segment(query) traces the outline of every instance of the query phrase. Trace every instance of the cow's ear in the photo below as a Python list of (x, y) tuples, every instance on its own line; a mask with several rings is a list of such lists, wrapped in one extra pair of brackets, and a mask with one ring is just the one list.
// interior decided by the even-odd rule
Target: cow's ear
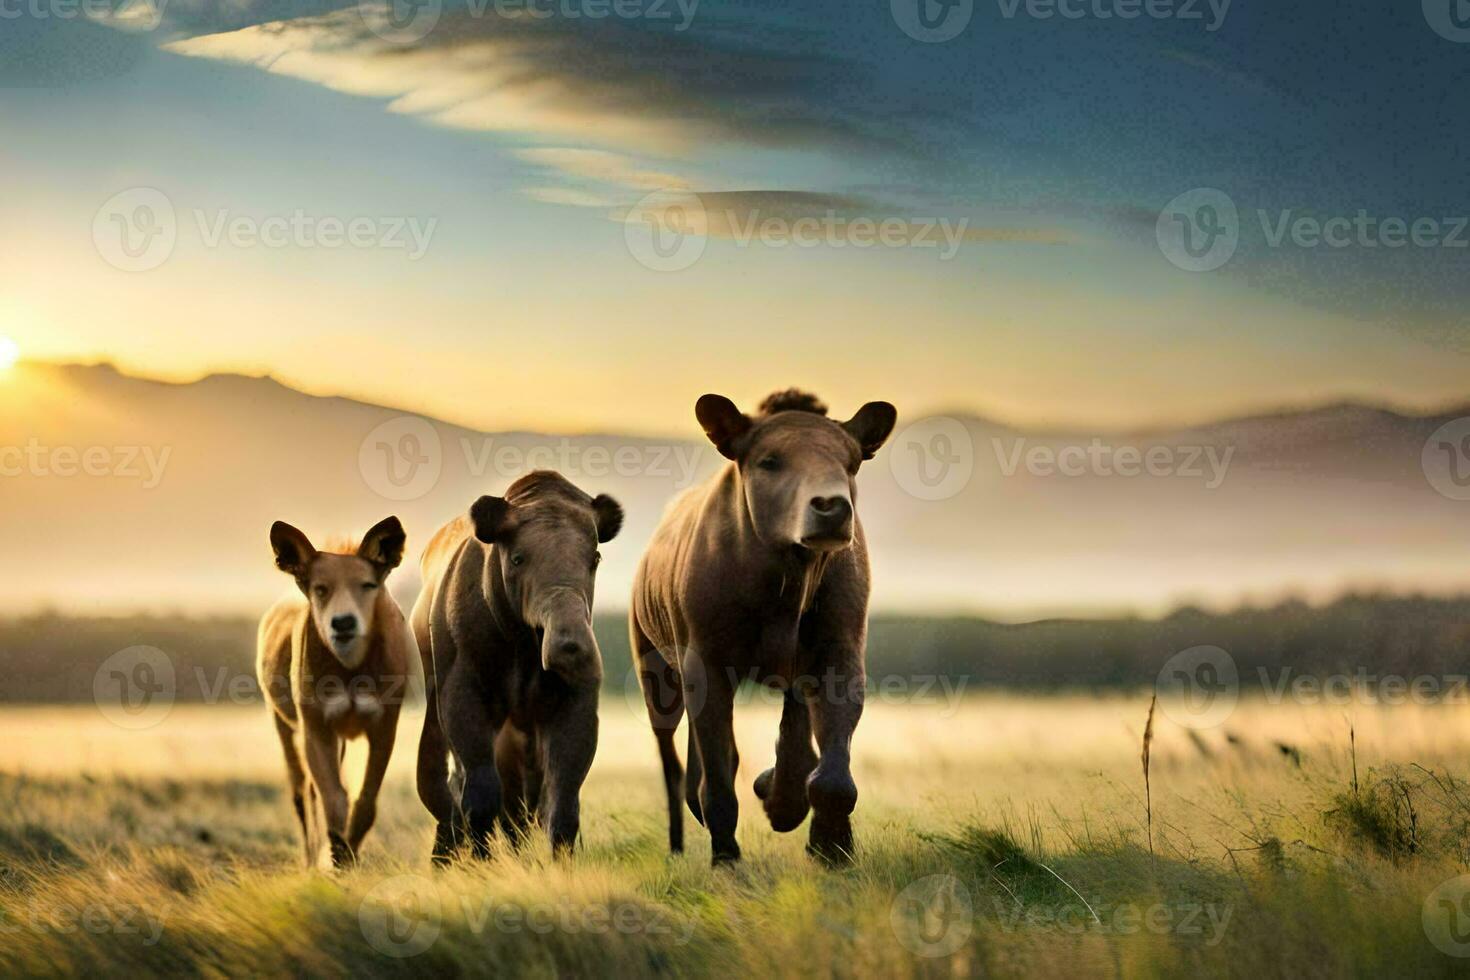
[(374, 566), (380, 579), (384, 578), (402, 562), (406, 540), (406, 534), (397, 516), (390, 516), (380, 522), (367, 532), (357, 552), (358, 556), (366, 560)]
[(318, 553), (304, 533), (285, 522), (277, 521), (272, 526), (269, 534), (277, 568), (295, 578), (300, 588), (305, 592), (306, 584), (305, 578), (310, 565)]
[(707, 436), (721, 454), (729, 459), (737, 459), (739, 455), (738, 441), (752, 428), (752, 421), (736, 407), (730, 399), (717, 394), (705, 394), (698, 399), (695, 408), (696, 416)]
[(622, 507), (615, 499), (605, 494), (599, 494), (592, 502), (596, 520), (598, 542), (605, 543), (612, 540), (619, 532), (623, 524), (624, 514)]
[(851, 419), (841, 425), (859, 443), (864, 459), (871, 459), (889, 437), (896, 423), (897, 415), (895, 407), (889, 403), (880, 401), (866, 403)]
[(470, 517), (476, 538), (487, 545), (503, 539), (509, 524), (510, 505), (502, 498), (487, 495), (481, 497), (471, 506)]

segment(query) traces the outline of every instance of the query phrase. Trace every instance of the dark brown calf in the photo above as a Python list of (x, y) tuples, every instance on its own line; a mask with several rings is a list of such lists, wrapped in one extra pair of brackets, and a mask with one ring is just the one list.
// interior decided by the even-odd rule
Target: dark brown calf
[[(460, 840), (468, 840), (481, 857), (496, 826), (519, 838), (539, 816), (545, 823), (556, 851), (572, 848), (579, 829), (579, 792), (595, 753), (598, 726), (597, 704), (603, 666), (590, 622), (599, 543), (613, 539), (622, 524), (622, 508), (608, 496), (590, 497), (556, 473), (541, 471), (517, 479), (502, 498), (486, 496), (436, 534), (422, 557), (424, 586), (410, 618), (425, 665), (427, 710), (418, 759), (418, 792), (438, 823), (434, 853), (435, 862), (446, 862)], [(450, 754), (457, 765), (452, 786), (447, 766)]]
[[(732, 735), (733, 697), (740, 680), (754, 680), (786, 691), (774, 766), (756, 778), (755, 789), (775, 830), (791, 831), (814, 810), (808, 850), (826, 860), (845, 861), (854, 850), (850, 819), (858, 794), (850, 772), (849, 743), (862, 711), (869, 571), (865, 540), (855, 512), (855, 477), (860, 464), (879, 449), (895, 425), (896, 411), (887, 402), (869, 402), (848, 422), (834, 422), (814, 397), (790, 390), (767, 398), (756, 418), (745, 416), (725, 397), (705, 394), (696, 405), (696, 417), (721, 454), (733, 461), (711, 481), (679, 498), (660, 524), (636, 574), (630, 616), (631, 639), (661, 755), (669, 801), (670, 849), (683, 850), (681, 796), (711, 832), (714, 862), (739, 859), (734, 779), (739, 759)], [(674, 744), (674, 731), (686, 710), (690, 718), (687, 781)]]

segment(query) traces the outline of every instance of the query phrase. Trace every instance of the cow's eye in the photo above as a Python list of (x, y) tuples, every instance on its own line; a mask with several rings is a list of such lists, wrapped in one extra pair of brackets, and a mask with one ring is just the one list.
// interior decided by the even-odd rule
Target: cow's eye
[(329, 590), (325, 585), (317, 584), (312, 587), (312, 592), (315, 597), (319, 599), (324, 599), (329, 595)]
[(521, 552), (513, 552), (510, 557), (510, 561), (513, 566), (520, 566), (524, 564), (525, 560), (525, 555)]
[(377, 583), (373, 582), (365, 582), (360, 585), (360, 589), (365, 593), (369, 593), (376, 590), (379, 587)]
[(768, 471), (772, 471), (779, 470), (781, 465), (780, 457), (773, 455), (769, 455), (762, 458), (757, 464), (760, 469)]
[(601, 564), (602, 558), (600, 551), (594, 552), (592, 563), (592, 567), (595, 569)]

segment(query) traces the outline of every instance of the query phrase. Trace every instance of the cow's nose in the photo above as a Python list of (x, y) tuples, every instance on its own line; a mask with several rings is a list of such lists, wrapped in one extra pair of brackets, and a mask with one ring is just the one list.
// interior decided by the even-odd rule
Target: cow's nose
[(851, 505), (846, 497), (838, 495), (823, 497), (813, 497), (810, 502), (811, 509), (821, 517), (830, 521), (844, 519), (851, 513)]
[(357, 620), (355, 615), (342, 615), (333, 617), (331, 621), (331, 627), (334, 633), (341, 634), (347, 634), (356, 632)]

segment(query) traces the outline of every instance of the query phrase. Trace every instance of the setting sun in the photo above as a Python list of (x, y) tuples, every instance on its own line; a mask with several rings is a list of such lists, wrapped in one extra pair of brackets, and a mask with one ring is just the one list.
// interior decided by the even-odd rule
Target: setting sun
[(20, 353), (18, 345), (9, 337), (0, 336), (0, 372), (10, 369), (17, 361)]

